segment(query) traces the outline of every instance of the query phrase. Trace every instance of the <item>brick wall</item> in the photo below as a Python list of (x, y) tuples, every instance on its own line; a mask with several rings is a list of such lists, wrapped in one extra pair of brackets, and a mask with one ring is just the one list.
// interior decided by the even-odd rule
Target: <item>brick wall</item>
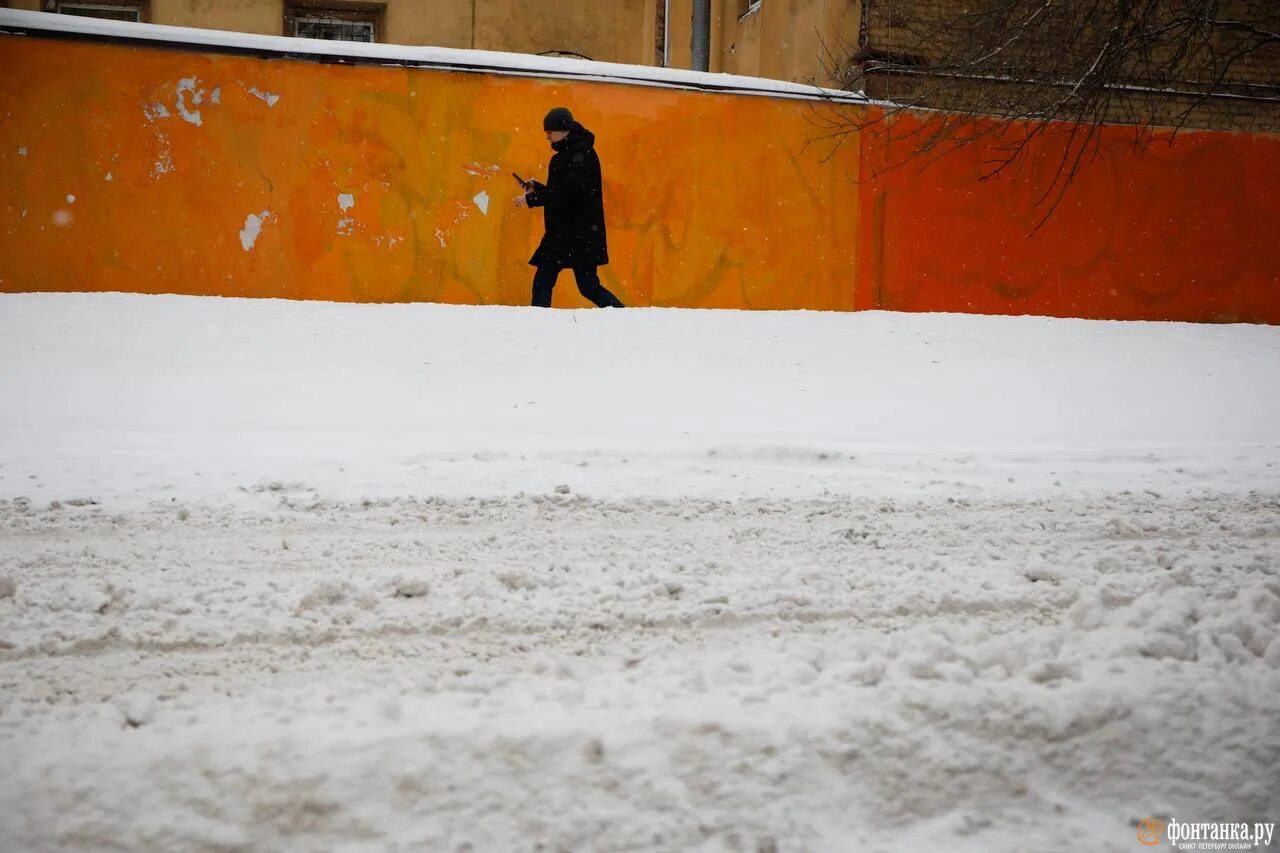
[[(865, 88), (869, 95), (925, 106), (1007, 114), (1024, 106), (1028, 111), (1063, 99), (1070, 94), (1070, 85), (1047, 85), (1045, 70), (1073, 50), (1075, 58), (1095, 56), (1109, 34), (1082, 17), (1084, 4), (1064, 4), (1056, 18), (1038, 18), (1036, 43), (1010, 52), (997, 49), (1017, 28), (1011, 23), (1040, 6), (1027, 2), (1016, 7), (1009, 26), (970, 28), (972, 10), (987, 0), (862, 0), (862, 38), (845, 83)], [(1208, 71), (1222, 67), (1213, 57), (1231, 54), (1243, 45), (1241, 32), (1222, 28), (1181, 57), (1169, 56), (1169, 45), (1132, 60), (1114, 79), (1121, 88), (1113, 91), (1101, 117), (1108, 121), (1221, 129), (1280, 132), (1280, 40), (1264, 44), (1242, 55), (1219, 80)], [(1247, 21), (1269, 32), (1280, 32), (1280, 0), (1220, 0), (1218, 18)], [(986, 61), (978, 73), (954, 77), (952, 69), (939, 69), (949, 58), (968, 54), (1011, 56), (1006, 65)], [(1174, 63), (1180, 72), (1172, 79), (1160, 79)]]

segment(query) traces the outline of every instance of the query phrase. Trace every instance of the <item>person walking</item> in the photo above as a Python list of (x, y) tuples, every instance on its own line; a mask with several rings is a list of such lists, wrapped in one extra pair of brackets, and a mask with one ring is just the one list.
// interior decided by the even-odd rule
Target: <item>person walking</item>
[(550, 307), (553, 288), (560, 273), (565, 268), (572, 269), (579, 291), (597, 307), (624, 307), (622, 302), (601, 284), (597, 268), (608, 263), (607, 240), (603, 203), (601, 165), (594, 147), (595, 135), (577, 122), (567, 108), (557, 107), (548, 112), (542, 123), (546, 137), (555, 152), (550, 161), (546, 184), (517, 178), (525, 192), (514, 200), (518, 208), (543, 208), (545, 233), (529, 263), (536, 268), (532, 289), (532, 306)]

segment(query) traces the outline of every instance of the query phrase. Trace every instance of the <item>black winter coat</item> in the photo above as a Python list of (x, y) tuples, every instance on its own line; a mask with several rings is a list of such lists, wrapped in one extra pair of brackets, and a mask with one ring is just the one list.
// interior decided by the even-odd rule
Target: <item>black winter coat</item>
[(553, 145), (555, 152), (550, 162), (546, 185), (534, 181), (526, 196), (529, 207), (544, 207), (545, 235), (529, 263), (533, 266), (567, 268), (604, 265), (608, 263), (607, 240), (603, 205), (601, 167), (594, 145), (595, 135), (575, 121), (568, 136)]

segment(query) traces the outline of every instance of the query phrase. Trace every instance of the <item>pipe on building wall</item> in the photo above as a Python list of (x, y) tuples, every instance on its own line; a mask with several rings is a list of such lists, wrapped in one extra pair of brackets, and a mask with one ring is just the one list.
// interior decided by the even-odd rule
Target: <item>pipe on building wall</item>
[(662, 67), (670, 67), (670, 29), (671, 0), (658, 0), (664, 4), (663, 25), (663, 42)]
[(692, 62), (693, 70), (700, 71), (709, 71), (710, 42), (711, 0), (693, 0), (692, 46)]

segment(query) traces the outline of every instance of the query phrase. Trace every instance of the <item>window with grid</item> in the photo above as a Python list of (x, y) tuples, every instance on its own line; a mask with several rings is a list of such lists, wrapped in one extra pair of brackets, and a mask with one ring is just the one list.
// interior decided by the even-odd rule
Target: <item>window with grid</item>
[(739, 0), (739, 19), (744, 18), (758, 11), (761, 4), (761, 0)]
[(338, 41), (371, 43), (377, 40), (378, 11), (374, 9), (333, 9), (300, 5), (288, 7), (286, 31), (290, 36)]
[(57, 11), (62, 14), (126, 21), (139, 22), (143, 20), (142, 3), (96, 3), (58, 2)]

